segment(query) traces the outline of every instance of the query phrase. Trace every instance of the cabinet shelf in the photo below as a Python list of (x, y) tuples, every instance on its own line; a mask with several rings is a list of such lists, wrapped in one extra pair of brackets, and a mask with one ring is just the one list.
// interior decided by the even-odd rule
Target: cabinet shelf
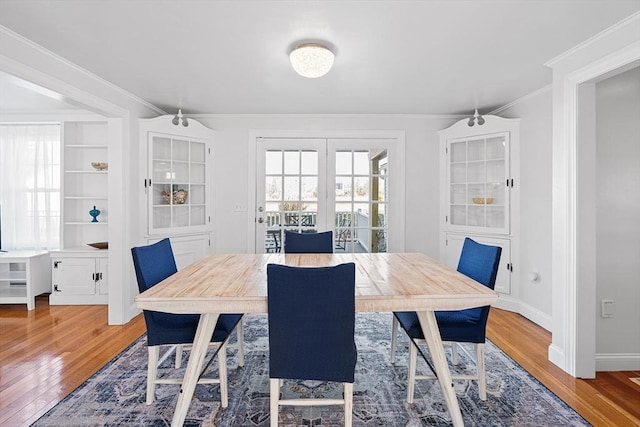
[(64, 199), (67, 200), (108, 200), (108, 196), (65, 196)]
[(107, 149), (108, 147), (107, 145), (97, 144), (67, 144), (66, 143), (65, 148), (76, 149)]
[(106, 170), (102, 171), (92, 170), (66, 170), (63, 172), (70, 174), (106, 174), (109, 172)]
[(89, 225), (93, 226), (102, 225), (106, 225), (109, 223), (101, 221), (97, 222), (86, 222), (76, 221), (78, 222), (72, 221), (68, 221), (70, 222), (64, 222), (64, 225)]
[(0, 273), (0, 282), (22, 282), (26, 283), (26, 271), (9, 271), (11, 272), (6, 272)]

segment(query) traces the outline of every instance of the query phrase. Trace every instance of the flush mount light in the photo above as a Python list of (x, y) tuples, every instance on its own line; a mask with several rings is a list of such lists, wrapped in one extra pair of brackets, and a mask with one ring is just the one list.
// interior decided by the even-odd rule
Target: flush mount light
[(308, 43), (297, 46), (289, 55), (291, 64), (295, 71), (302, 76), (309, 78), (316, 78), (325, 75), (332, 67), (334, 60), (334, 54), (326, 46), (315, 43)]

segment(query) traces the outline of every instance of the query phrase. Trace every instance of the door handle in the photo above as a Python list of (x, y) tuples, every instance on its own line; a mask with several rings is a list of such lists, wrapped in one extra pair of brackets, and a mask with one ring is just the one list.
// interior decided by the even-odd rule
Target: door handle
[(263, 217), (259, 217), (257, 220), (257, 222), (261, 224), (264, 223), (264, 219)]

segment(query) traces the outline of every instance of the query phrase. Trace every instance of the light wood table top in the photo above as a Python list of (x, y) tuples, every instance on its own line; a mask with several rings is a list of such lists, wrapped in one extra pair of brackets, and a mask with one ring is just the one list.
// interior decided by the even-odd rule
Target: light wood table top
[(356, 264), (356, 308), (357, 312), (455, 310), (494, 304), (497, 299), (497, 293), (433, 259), (421, 253), (368, 253), (364, 254), (216, 254), (207, 256), (186, 267), (166, 280), (141, 294), (136, 299), (137, 306), (143, 309), (173, 313), (267, 313), (267, 281), (266, 266), (271, 263), (307, 267), (329, 266), (352, 261)]
[(174, 427), (183, 425), (204, 360), (208, 343), (220, 313), (267, 313), (267, 265), (271, 263), (303, 267), (331, 266), (347, 262), (356, 263), (356, 312), (416, 311), (428, 345), (449, 412), (454, 426), (463, 426), (463, 420), (452, 383), (434, 312), (438, 310), (455, 310), (494, 304), (498, 294), (422, 253), (368, 253), (363, 254), (216, 254), (205, 257), (186, 267), (140, 295), (136, 299), (137, 306), (142, 309), (180, 314), (202, 314), (187, 366), (182, 387), (172, 422)]

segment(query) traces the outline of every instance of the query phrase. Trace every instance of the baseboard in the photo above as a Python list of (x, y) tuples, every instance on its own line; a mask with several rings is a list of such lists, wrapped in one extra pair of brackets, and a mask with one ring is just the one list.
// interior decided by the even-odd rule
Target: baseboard
[(551, 316), (533, 307), (518, 300), (514, 299), (507, 295), (501, 295), (494, 306), (498, 308), (518, 313), (540, 326), (546, 330), (551, 332), (552, 324)]
[(596, 371), (636, 371), (640, 370), (640, 353), (628, 353), (624, 354), (596, 354)]
[(565, 365), (566, 365), (565, 356), (563, 350), (557, 346), (553, 344), (551, 344), (548, 349), (548, 359), (557, 366), (566, 372), (568, 372)]

